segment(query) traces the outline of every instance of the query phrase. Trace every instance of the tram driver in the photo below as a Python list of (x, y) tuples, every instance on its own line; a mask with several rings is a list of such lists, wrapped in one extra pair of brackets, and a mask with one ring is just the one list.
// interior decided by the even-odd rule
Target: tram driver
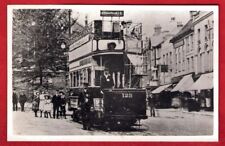
[(107, 67), (104, 71), (104, 74), (101, 78), (101, 89), (109, 88), (113, 88), (114, 84), (112, 76), (111, 76), (108, 68)]

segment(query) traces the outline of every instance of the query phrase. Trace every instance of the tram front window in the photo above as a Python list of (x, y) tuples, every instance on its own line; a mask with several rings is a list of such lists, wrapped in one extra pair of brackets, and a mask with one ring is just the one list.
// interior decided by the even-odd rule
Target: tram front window
[(94, 21), (95, 37), (97, 39), (122, 39), (123, 35), (123, 32), (121, 31), (120, 22), (116, 21), (106, 21), (96, 20), (98, 21)]

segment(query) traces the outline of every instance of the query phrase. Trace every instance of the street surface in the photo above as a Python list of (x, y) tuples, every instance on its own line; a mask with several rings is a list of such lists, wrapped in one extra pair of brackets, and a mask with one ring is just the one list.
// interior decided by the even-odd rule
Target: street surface
[[(102, 130), (99, 128), (95, 128), (91, 131), (87, 131), (82, 129), (82, 124), (73, 122), (70, 116), (67, 117), (67, 119), (61, 119), (39, 118), (41, 117), (35, 118), (34, 113), (31, 111), (21, 112), (19, 111), (13, 112), (13, 123), (14, 131), (13, 129), (15, 135), (138, 135), (149, 136), (153, 135), (168, 136), (172, 136), (205, 135), (213, 135), (213, 112), (203, 112), (205, 111), (197, 112), (186, 112), (179, 109), (157, 109), (157, 117), (150, 117), (147, 119), (141, 121), (141, 126), (136, 126), (129, 129), (123, 130), (116, 130), (107, 132)], [(149, 114), (149, 111), (146, 112)]]

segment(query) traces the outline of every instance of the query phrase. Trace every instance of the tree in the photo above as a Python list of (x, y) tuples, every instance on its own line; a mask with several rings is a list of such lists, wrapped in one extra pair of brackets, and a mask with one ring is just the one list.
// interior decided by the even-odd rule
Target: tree
[(69, 19), (70, 10), (50, 9), (15, 9), (13, 12), (13, 45), (12, 43), (13, 51), (13, 68), (21, 70), (21, 75), (25, 82), (32, 82), (39, 79), (39, 86), (43, 86), (43, 77), (49, 77), (51, 78), (56, 76), (60, 73), (67, 71), (67, 57), (64, 53), (68, 51), (68, 47), (62, 49), (60, 45), (69, 39), (64, 37), (69, 35), (62, 35), (68, 33), (68, 28), (76, 22), (77, 18)]

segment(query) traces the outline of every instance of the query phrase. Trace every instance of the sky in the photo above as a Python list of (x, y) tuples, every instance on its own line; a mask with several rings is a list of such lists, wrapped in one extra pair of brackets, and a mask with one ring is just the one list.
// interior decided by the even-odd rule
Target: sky
[[(130, 20), (133, 22), (138, 23), (142, 23), (143, 27), (143, 35), (146, 36), (152, 36), (152, 35), (154, 31), (154, 26), (158, 24), (160, 24), (162, 28), (162, 30), (172, 30), (174, 26), (175, 22), (171, 23), (171, 17), (175, 17), (175, 21), (178, 22), (178, 21), (183, 23), (184, 25), (190, 18), (190, 16), (189, 11), (194, 9), (183, 9), (176, 7), (175, 9), (173, 8), (165, 7), (158, 9), (157, 9), (153, 6), (150, 7), (146, 6), (116, 6), (112, 7), (102, 6), (92, 6), (88, 7), (84, 6), (83, 7), (79, 7), (75, 9), (72, 9), (73, 13), (72, 12), (72, 17), (78, 17), (78, 22), (82, 24), (84, 24), (86, 14), (88, 17), (88, 21), (90, 22), (96, 19), (102, 19), (102, 17), (100, 17), (100, 10), (123, 10), (124, 12), (124, 17), (121, 17), (120, 20)], [(119, 18), (114, 16), (113, 20), (119, 20)], [(110, 17), (106, 17), (103, 19), (111, 19)]]

